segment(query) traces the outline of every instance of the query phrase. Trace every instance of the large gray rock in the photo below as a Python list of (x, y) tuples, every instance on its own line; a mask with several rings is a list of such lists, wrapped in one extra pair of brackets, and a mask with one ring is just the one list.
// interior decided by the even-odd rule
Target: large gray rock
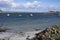
[(41, 32), (39, 33), (34, 34), (37, 35), (33, 38), (29, 40), (60, 40), (60, 26), (56, 25), (53, 26), (48, 28), (47, 28)]

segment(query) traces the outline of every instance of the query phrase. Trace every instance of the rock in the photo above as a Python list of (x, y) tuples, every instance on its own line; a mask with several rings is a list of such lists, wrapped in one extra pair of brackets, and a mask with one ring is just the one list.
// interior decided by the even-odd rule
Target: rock
[(36, 35), (36, 36), (30, 40), (60, 40), (60, 26), (56, 25), (53, 26), (48, 28), (46, 28), (46, 29), (39, 33), (34, 34)]
[(5, 32), (9, 29), (2, 28), (0, 28), (0, 32)]

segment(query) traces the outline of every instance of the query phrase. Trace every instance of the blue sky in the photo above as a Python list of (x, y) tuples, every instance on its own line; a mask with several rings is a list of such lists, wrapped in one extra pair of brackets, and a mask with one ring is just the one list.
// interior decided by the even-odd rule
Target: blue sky
[(0, 0), (0, 9), (4, 10), (5, 11), (15, 11), (28, 12), (40, 12), (53, 11), (60, 11), (60, 7), (59, 3), (60, 5), (60, 0)]

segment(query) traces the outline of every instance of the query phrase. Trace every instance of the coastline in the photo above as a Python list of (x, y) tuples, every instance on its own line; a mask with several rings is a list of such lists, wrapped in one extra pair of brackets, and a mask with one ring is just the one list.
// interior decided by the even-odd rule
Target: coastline
[(29, 39), (30, 38), (34, 37), (35, 33), (41, 32), (39, 31), (41, 30), (37, 31), (33, 31), (27, 32), (23, 33), (25, 32), (21, 33), (14, 33), (4, 32), (0, 32), (0, 39), (3, 40), (3, 39), (6, 40), (26, 40), (26, 39), (29, 35)]
[(52, 26), (47, 28), (41, 32), (35, 34), (35, 35), (36, 36), (31, 39), (27, 39), (30, 40), (60, 40), (60, 26), (58, 25), (54, 25)]
[(40, 40), (57, 40), (55, 39), (60, 40), (60, 26), (59, 25), (55, 25), (50, 27), (49, 27), (43, 30), (35, 31), (24, 32), (14, 33), (4, 32), (0, 32), (0, 39), (3, 40), (37, 40), (35, 39)]
[[(23, 28), (26, 28), (25, 30), (27, 29), (27, 30), (31, 30), (31, 26), (33, 30), (35, 30), (35, 31), (28, 31), (28, 32), (18, 32), (18, 33), (2, 32), (2, 33), (0, 33), (0, 37), (2, 40), (25, 40), (29, 38), (30, 39), (34, 38), (36, 35), (35, 35), (36, 33), (40, 33), (41, 32), (41, 30), (39, 30), (41, 27), (42, 29), (48, 26), (48, 25), (54, 25), (54, 24), (58, 24), (59, 23), (60, 24), (60, 16), (57, 15), (50, 15), (50, 14), (49, 15), (47, 14), (47, 15), (43, 14), (42, 15), (40, 14), (40, 15), (36, 13), (36, 14), (33, 14), (33, 16), (30, 16), (30, 14), (27, 13), (27, 15), (25, 15), (23, 14), (24, 16), (23, 17), (18, 16), (18, 14), (17, 15), (15, 14), (15, 15), (14, 14), (12, 15), (13, 14), (7, 16), (6, 14), (3, 14), (3, 16), (1, 15), (0, 18), (3, 18), (3, 19), (1, 19), (1, 24), (3, 24), (2, 27), (5, 27), (8, 28), (8, 27), (11, 27), (12, 28), (13, 27), (13, 29), (15, 28), (17, 31), (20, 31), (20, 30), (17, 30), (17, 27), (18, 27), (18, 29), (22, 28), (23, 29)], [(22, 20), (20, 18), (26, 18), (26, 19), (22, 19)], [(17, 18), (17, 19), (14, 19), (14, 18)], [(27, 15), (29, 15), (28, 17)], [(39, 31), (37, 31), (38, 29)], [(12, 19), (9, 19), (12, 18)], [(34, 19), (34, 18), (36, 18)], [(30, 19), (32, 19), (30, 20)], [(56, 20), (56, 19), (58, 19)], [(11, 20), (13, 20), (11, 21)], [(13, 25), (12, 24), (13, 23)], [(21, 23), (23, 23), (21, 24)], [(25, 25), (27, 25), (25, 26)], [(36, 15), (37, 14), (37, 15)], [(14, 15), (14, 16), (13, 15)], [(45, 15), (45, 16), (44, 15)], [(26, 16), (26, 17), (25, 17)], [(40, 17), (41, 17), (41, 18)], [(33, 19), (33, 20), (32, 20)], [(37, 20), (36, 19), (37, 19)], [(20, 21), (21, 20), (21, 21)], [(50, 23), (51, 22), (51, 23)], [(43, 25), (44, 24), (44, 25)], [(28, 28), (27, 28), (28, 27)], [(9, 30), (9, 29), (8, 29)], [(16, 32), (16, 31), (15, 32)]]

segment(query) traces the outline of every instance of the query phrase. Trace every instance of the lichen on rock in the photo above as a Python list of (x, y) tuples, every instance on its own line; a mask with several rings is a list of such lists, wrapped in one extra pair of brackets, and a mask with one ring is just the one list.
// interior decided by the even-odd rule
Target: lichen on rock
[(60, 26), (59, 25), (55, 25), (50, 27), (49, 27), (44, 30), (41, 32), (34, 34), (37, 35), (33, 38), (29, 40), (60, 40)]

